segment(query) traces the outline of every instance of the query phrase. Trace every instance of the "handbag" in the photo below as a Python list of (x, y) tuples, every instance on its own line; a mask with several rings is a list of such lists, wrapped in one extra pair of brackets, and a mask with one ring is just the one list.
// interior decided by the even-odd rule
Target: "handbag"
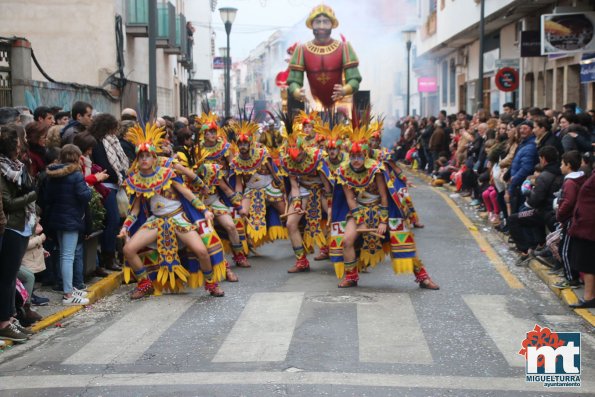
[(119, 214), (121, 218), (125, 218), (128, 214), (129, 202), (128, 196), (124, 188), (119, 188), (116, 197), (118, 209)]

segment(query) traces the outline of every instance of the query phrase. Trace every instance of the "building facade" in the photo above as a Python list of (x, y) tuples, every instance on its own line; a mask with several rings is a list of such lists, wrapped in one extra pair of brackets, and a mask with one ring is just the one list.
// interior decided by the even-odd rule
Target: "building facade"
[[(148, 118), (149, 49), (148, 44), (148, 0), (82, 0), (75, 2), (56, 1), (4, 0), (0, 17), (0, 35), (3, 39), (3, 48), (9, 48), (11, 64), (11, 106), (60, 106), (68, 110), (75, 100), (84, 100), (93, 104), (96, 110), (117, 113), (124, 107), (132, 107)], [(196, 67), (194, 58), (195, 38), (203, 39), (185, 13), (185, 0), (157, 0), (157, 43), (156, 58), (157, 80), (157, 114), (177, 116), (194, 112), (196, 90), (192, 90), (190, 83), (198, 70), (209, 79), (209, 72)], [(211, 4), (207, 5), (207, 16), (210, 23)], [(205, 59), (199, 50), (201, 67)]]
[[(437, 91), (415, 94), (424, 115), (435, 114), (443, 108), (449, 113), (454, 113), (461, 109), (474, 112), (480, 103), (484, 109), (500, 111), (504, 102), (514, 102), (518, 108), (534, 106), (554, 108), (560, 110), (565, 103), (575, 102), (583, 109), (595, 108), (595, 90), (593, 82), (581, 82), (581, 59), (585, 55), (572, 53), (561, 56), (540, 56), (522, 57), (521, 52), (523, 32), (539, 32), (541, 14), (593, 11), (594, 7), (591, 1), (507, 0), (495, 0), (485, 1), (485, 29), (483, 55), (483, 75), (479, 76), (480, 45), (479, 38), (481, 0), (420, 0), (421, 24), (417, 31), (414, 48), (415, 58), (412, 62), (416, 77), (431, 77), (437, 80)], [(511, 92), (502, 92), (497, 88), (495, 77), (499, 67), (513, 65), (519, 72), (519, 88)], [(482, 88), (478, 98), (478, 83)]]

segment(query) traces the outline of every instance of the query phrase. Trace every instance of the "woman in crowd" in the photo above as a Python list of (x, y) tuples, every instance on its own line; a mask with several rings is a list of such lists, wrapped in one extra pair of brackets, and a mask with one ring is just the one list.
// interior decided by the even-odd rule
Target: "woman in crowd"
[(100, 266), (103, 268), (117, 271), (122, 269), (115, 260), (116, 244), (116, 238), (120, 224), (120, 218), (118, 209), (116, 196), (119, 188), (122, 184), (129, 167), (129, 162), (128, 158), (124, 152), (117, 136), (119, 125), (117, 120), (111, 114), (100, 114), (94, 118), (89, 131), (97, 141), (97, 143), (92, 152), (92, 157), (93, 163), (98, 165), (101, 169), (106, 170), (109, 176), (102, 184), (110, 189), (109, 193), (105, 199), (104, 204), (106, 211), (105, 227), (101, 239), (101, 257)]
[(25, 342), (28, 337), (27, 330), (21, 327), (14, 317), (15, 313), (15, 299), (17, 274), (31, 234), (35, 223), (35, 200), (37, 196), (24, 164), (17, 159), (22, 148), (18, 138), (18, 130), (23, 128), (17, 125), (5, 125), (0, 128), (0, 189), (2, 196), (3, 215), (6, 215), (5, 219), (0, 219), (0, 225), (5, 225), (0, 252), (0, 339), (6, 339), (21, 343)]
[(27, 139), (29, 156), (31, 163), (29, 167), (29, 174), (35, 179), (39, 173), (44, 170), (46, 166), (45, 159), (46, 146), (48, 129), (48, 125), (38, 122), (34, 122), (26, 125), (26, 135)]

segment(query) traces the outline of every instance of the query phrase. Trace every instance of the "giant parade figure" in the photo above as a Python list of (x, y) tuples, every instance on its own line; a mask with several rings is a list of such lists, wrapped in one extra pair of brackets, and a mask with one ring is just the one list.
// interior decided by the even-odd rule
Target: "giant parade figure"
[(306, 21), (306, 26), (313, 30), (314, 40), (298, 46), (293, 54), (289, 67), (289, 77), (287, 78), (288, 92), (295, 100), (305, 101), (304, 78), (304, 73), (306, 73), (312, 95), (324, 108), (331, 108), (335, 102), (358, 91), (360, 83), (362, 79), (358, 69), (359, 61), (351, 45), (345, 40), (336, 40), (330, 37), (332, 29), (337, 28), (339, 23), (332, 9), (326, 5), (319, 5), (312, 10)]

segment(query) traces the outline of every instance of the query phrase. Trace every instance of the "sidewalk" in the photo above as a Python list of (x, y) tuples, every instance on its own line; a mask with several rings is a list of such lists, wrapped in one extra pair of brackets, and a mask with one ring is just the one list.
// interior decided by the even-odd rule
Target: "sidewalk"
[[(85, 306), (66, 306), (62, 305), (62, 292), (52, 291), (51, 287), (41, 287), (35, 290), (36, 295), (45, 297), (50, 299), (48, 306), (32, 306), (39, 314), (43, 316), (43, 319), (31, 326), (31, 330), (37, 333), (59, 322), (63, 319), (71, 316), (85, 308)], [(102, 278), (94, 277), (89, 281), (87, 290), (89, 293), (88, 297), (91, 305), (106, 296), (110, 294), (122, 284), (123, 278), (122, 271), (111, 272), (109, 276)], [(5, 340), (6, 346), (11, 346), (14, 342)]]
[[(531, 259), (528, 266), (550, 289), (556, 295), (567, 305), (577, 303), (583, 295), (583, 288), (573, 289), (561, 289), (551, 286), (560, 280), (559, 276), (549, 274), (550, 269), (536, 259)], [(450, 197), (460, 208), (460, 199), (467, 203), (471, 202), (471, 198), (459, 196), (454, 185), (449, 184), (445, 184), (441, 187), (435, 187), (433, 188), (451, 193)], [(406, 172), (430, 184), (432, 183), (432, 178), (423, 172), (401, 163), (398, 165)], [(595, 309), (575, 309), (573, 311), (593, 326), (595, 326)], [(486, 219), (483, 219), (481, 224), (476, 225), (478, 230), (484, 229), (490, 226)], [(498, 235), (506, 244), (508, 239), (507, 235), (494, 230), (494, 234)]]

